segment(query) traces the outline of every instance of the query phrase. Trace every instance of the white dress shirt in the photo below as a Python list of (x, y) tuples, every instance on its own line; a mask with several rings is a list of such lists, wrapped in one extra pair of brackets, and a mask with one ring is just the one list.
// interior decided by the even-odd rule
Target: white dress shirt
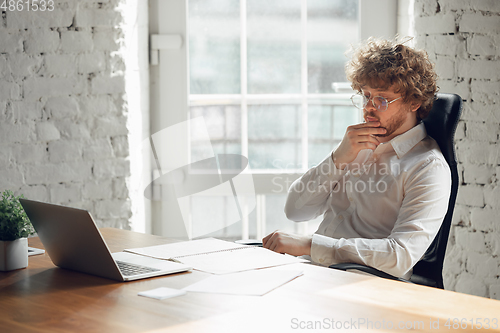
[(296, 222), (311, 220), (323, 214), (323, 221), (312, 238), (311, 257), (313, 261), (326, 266), (343, 262), (354, 262), (370, 266), (399, 277), (409, 278), (412, 272), (412, 268), (421, 258), (436, 235), (447, 210), (451, 186), (451, 173), (448, 165), (435, 141), (427, 135), (424, 124), (420, 123), (408, 131), (379, 146), (374, 150), (367, 149), (359, 152), (355, 160), (349, 164), (342, 170), (337, 169), (330, 155), (317, 166), (310, 169), (290, 186), (285, 211), (288, 218)]

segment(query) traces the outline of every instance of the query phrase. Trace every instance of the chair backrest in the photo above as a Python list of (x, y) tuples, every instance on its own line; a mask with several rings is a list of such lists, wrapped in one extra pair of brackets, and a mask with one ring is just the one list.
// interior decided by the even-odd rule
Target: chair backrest
[(413, 274), (436, 282), (435, 287), (444, 289), (442, 274), (443, 265), (454, 208), (458, 189), (459, 182), (456, 157), (454, 146), (454, 137), (456, 129), (460, 116), (462, 108), (462, 100), (459, 95), (454, 94), (438, 93), (434, 102), (432, 109), (427, 117), (423, 120), (428, 134), (437, 142), (451, 170), (452, 182), (451, 192), (449, 200), (448, 209), (442, 224), (438, 233), (422, 259), (414, 266)]

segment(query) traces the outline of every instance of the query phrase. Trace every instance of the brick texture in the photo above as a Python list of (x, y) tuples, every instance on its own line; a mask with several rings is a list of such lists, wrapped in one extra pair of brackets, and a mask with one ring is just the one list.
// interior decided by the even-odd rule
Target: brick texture
[(418, 45), (424, 47), (436, 62), (437, 71), (440, 75), (440, 91), (460, 94), (464, 102), (463, 112), (456, 136), (456, 147), (459, 163), (460, 185), (444, 269), (445, 287), (452, 290), (500, 300), (500, 224), (498, 220), (500, 205), (500, 151), (499, 147), (500, 123), (500, 59), (499, 55), (500, 35), (500, 2), (492, 0), (415, 0), (415, 32)]
[(0, 191), (9, 189), (28, 198), (89, 209), (97, 216), (98, 225), (131, 229), (131, 204), (130, 191), (127, 185), (130, 176), (128, 112), (125, 94), (125, 71), (118, 72), (113, 66), (117, 63), (123, 64), (125, 55), (123, 38), (125, 14), (122, 9), (130, 0), (110, 0), (106, 1), (55, 1), (54, 10), (45, 12), (5, 11), (0, 21), (0, 171)]

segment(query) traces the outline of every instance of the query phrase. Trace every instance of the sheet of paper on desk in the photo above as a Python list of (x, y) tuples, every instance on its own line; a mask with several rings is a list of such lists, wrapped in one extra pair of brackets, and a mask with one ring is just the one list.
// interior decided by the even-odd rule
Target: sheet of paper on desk
[(308, 261), (291, 256), (281, 254), (259, 247), (243, 245), (211, 238), (205, 239), (154, 246), (142, 248), (130, 249), (124, 250), (126, 251), (162, 259), (173, 260), (189, 265), (197, 270), (203, 271), (214, 274), (224, 274), (256, 269)]
[(225, 294), (244, 295), (261, 296), (277, 288), (302, 275), (303, 271), (289, 270), (262, 269), (223, 275), (214, 275), (189, 286), (184, 288), (183, 290), (191, 292), (218, 293)]
[(194, 269), (214, 274), (225, 274), (244, 271), (290, 264), (307, 261), (292, 256), (281, 254), (259, 247), (253, 247), (244, 250), (222, 251), (179, 258), (179, 261), (194, 268)]
[(196, 240), (179, 242), (140, 248), (126, 249), (125, 251), (153, 257), (161, 259), (172, 259), (181, 256), (195, 255), (201, 253), (213, 252), (237, 248), (241, 248), (243, 245), (212, 238), (207, 238)]

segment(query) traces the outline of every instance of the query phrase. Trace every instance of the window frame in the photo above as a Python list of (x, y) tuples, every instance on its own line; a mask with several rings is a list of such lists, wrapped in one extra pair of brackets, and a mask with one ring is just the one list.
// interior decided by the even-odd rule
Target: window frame
[[(247, 0), (240, 0), (241, 40), (240, 46), (241, 62), (241, 94), (229, 95), (193, 95), (189, 95), (189, 54), (187, 38), (189, 32), (188, 17), (189, 0), (153, 0), (150, 12), (150, 32), (160, 35), (179, 37), (182, 41), (180, 45), (155, 49), (150, 45), (152, 62), (158, 62), (159, 66), (150, 66), (151, 83), (150, 87), (151, 95), (151, 134), (189, 118), (189, 107), (206, 103), (227, 103), (240, 105), (242, 123), (241, 154), (248, 157), (248, 139), (247, 122), (248, 106), (264, 102), (269, 103), (283, 103), (287, 100), (296, 105), (301, 105), (302, 139), (302, 168), (298, 170), (285, 170), (273, 169), (252, 171), (257, 199), (257, 229), (263, 231), (265, 224), (265, 206), (263, 202), (266, 194), (286, 194), (289, 185), (306, 171), (308, 163), (308, 118), (308, 104), (316, 103), (337, 105), (338, 101), (350, 96), (352, 92), (324, 94), (307, 94), (307, 15), (307, 0), (301, 0), (301, 94), (248, 94), (247, 85), (246, 4)], [(395, 37), (397, 22), (397, 0), (359, 0), (360, 41), (372, 36), (391, 38)], [(189, 164), (189, 138), (185, 137), (174, 143), (166, 143), (172, 147), (166, 149), (178, 152), (175, 156)], [(176, 236), (181, 231), (177, 228), (166, 227), (160, 222), (155, 223), (153, 218), (152, 233)], [(243, 221), (242, 238), (248, 238), (248, 221)], [(276, 185), (276, 176), (280, 176), (281, 186)], [(161, 189), (156, 199), (161, 200)], [(304, 231), (307, 226), (299, 227)], [(167, 206), (159, 210), (168, 210)], [(376, 20), (381, 16), (384, 20)]]

